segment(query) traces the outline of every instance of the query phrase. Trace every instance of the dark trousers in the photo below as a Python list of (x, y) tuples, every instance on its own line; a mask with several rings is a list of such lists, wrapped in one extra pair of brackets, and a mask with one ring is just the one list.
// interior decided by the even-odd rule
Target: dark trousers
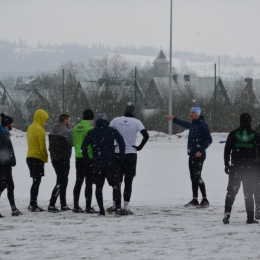
[(44, 176), (44, 163), (40, 159), (28, 157), (26, 160), (27, 162), (28, 167), (30, 171), (30, 176), (31, 176), (33, 181), (32, 184), (30, 192), (30, 206), (34, 207), (38, 206), (37, 201), (39, 190), (39, 188), (41, 181), (42, 176)]
[(255, 187), (254, 193), (255, 203), (256, 207), (259, 207), (260, 209), (260, 162), (257, 162), (256, 165), (256, 174), (255, 183), (254, 187)]
[(241, 184), (241, 182), (243, 183), (243, 187), (245, 203), (247, 214), (248, 219), (253, 219), (254, 217), (254, 202), (253, 198), (255, 183), (255, 175), (256, 177), (255, 165), (253, 162), (252, 164), (236, 166), (232, 166), (229, 176), (229, 180), (227, 188), (227, 193), (225, 201), (225, 213), (231, 213), (232, 207)]
[(67, 205), (66, 200), (66, 191), (68, 182), (68, 178), (70, 167), (70, 159), (64, 159), (66, 158), (62, 159), (53, 160), (52, 163), (52, 164), (55, 170), (57, 176), (56, 183), (56, 184), (52, 192), (52, 195), (50, 201), (50, 206), (52, 206), (54, 207), (57, 200), (58, 196), (60, 196), (60, 202), (61, 206), (65, 206)]
[(14, 195), (14, 184), (12, 176), (12, 167), (8, 165), (0, 164), (0, 197), (5, 188), (6, 190), (7, 188), (7, 196), (12, 210), (14, 210), (16, 209)]
[(90, 209), (91, 208), (92, 194), (92, 186), (95, 181), (94, 178), (93, 172), (93, 168), (91, 163), (87, 166), (85, 163), (83, 158), (76, 158), (76, 181), (73, 192), (74, 198), (74, 208), (77, 208), (79, 205), (79, 200), (81, 189), (84, 180), (85, 178), (85, 185), (86, 183), (85, 191), (86, 205), (86, 209)]
[(203, 157), (199, 157), (189, 156), (189, 163), (190, 177), (192, 184), (193, 198), (198, 198), (198, 189), (199, 187), (202, 195), (202, 197), (207, 197), (206, 194), (206, 189), (205, 184), (202, 178), (201, 179), (201, 175), (204, 159)]
[[(131, 195), (132, 191), (132, 186), (133, 180), (136, 174), (137, 154), (133, 153), (129, 154), (125, 154), (124, 161), (122, 164), (121, 162), (118, 155), (117, 154), (116, 161), (116, 173), (119, 177), (120, 183), (120, 191), (121, 189), (121, 185), (124, 180), (125, 187), (124, 185), (124, 191), (123, 195), (124, 197), (124, 201), (129, 202), (130, 202)], [(115, 197), (114, 190), (113, 191), (113, 201), (115, 201)]]
[(118, 175), (115, 174), (115, 169), (113, 168), (94, 168), (94, 173), (96, 177), (96, 196), (97, 202), (99, 206), (100, 212), (102, 213), (104, 212), (103, 199), (103, 188), (105, 181), (106, 178), (107, 180), (109, 185), (112, 186), (113, 190), (114, 200), (116, 205), (116, 209), (120, 209), (121, 207), (121, 194)]

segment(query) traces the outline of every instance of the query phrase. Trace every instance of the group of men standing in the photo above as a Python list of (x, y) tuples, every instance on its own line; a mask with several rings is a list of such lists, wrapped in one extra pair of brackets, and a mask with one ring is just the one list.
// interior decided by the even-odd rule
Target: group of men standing
[[(133, 214), (129, 209), (133, 180), (136, 174), (137, 152), (141, 150), (149, 139), (149, 135), (140, 120), (134, 118), (135, 107), (132, 103), (128, 103), (123, 116), (115, 118), (110, 122), (106, 121), (106, 113), (98, 113), (93, 127), (94, 114), (92, 110), (86, 109), (83, 113), (82, 121), (72, 129), (70, 116), (66, 114), (60, 115), (59, 122), (55, 124), (49, 134), (49, 148), (51, 160), (57, 176), (56, 184), (53, 190), (47, 211), (54, 213), (71, 210), (66, 204), (66, 192), (70, 167), (70, 161), (73, 145), (75, 149), (76, 165), (76, 181), (73, 192), (74, 198), (74, 204), (73, 213), (99, 213), (101, 217), (105, 215), (102, 190), (106, 179), (113, 191), (113, 205), (105, 210), (120, 216)], [(247, 214), (247, 224), (259, 223), (256, 219), (260, 219), (260, 133), (260, 127), (256, 128), (256, 131), (251, 128), (251, 116), (247, 113), (242, 113), (240, 117), (240, 127), (230, 132), (227, 138), (224, 151), (224, 157), (225, 173), (229, 175), (225, 205), (223, 224), (229, 224), (233, 204), (242, 182)], [(193, 106), (190, 111), (191, 122), (187, 122), (170, 115), (165, 118), (189, 130), (188, 143), (189, 166), (193, 197), (191, 201), (183, 206), (188, 207), (206, 208), (210, 206), (206, 193), (206, 187), (201, 175), (203, 164), (206, 158), (206, 150), (213, 141), (208, 127), (204, 120), (199, 106)], [(35, 112), (33, 123), (28, 127), (27, 136), (28, 145), (27, 162), (32, 180), (28, 210), (32, 212), (41, 212), (45, 210), (37, 205), (37, 201), (41, 180), (44, 175), (44, 165), (48, 160), (48, 155), (46, 147), (44, 125), (48, 119), (47, 111), (40, 109)], [(23, 214), (16, 208), (14, 197), (14, 185), (12, 175), (12, 169), (16, 164), (15, 156), (9, 133), (13, 126), (13, 118), (2, 113), (1, 117), (0, 138), (0, 195), (6, 187), (13, 217)], [(84, 211), (79, 205), (80, 190), (85, 179), (86, 186), (85, 190), (86, 206)], [(93, 184), (96, 184), (96, 195), (99, 211), (91, 207)], [(121, 208), (121, 185), (124, 180), (124, 206)], [(142, 134), (143, 138), (139, 146), (135, 144), (138, 131)], [(60, 211), (55, 205), (59, 195), (61, 206)], [(198, 203), (198, 188), (202, 195), (202, 201)]]
[[(73, 190), (74, 200), (74, 205), (73, 212), (78, 213), (98, 213), (103, 217), (105, 213), (102, 190), (106, 178), (113, 191), (113, 205), (106, 210), (109, 213), (115, 212), (116, 215), (125, 216), (123, 215), (133, 214), (129, 209), (129, 205), (131, 196), (133, 179), (136, 175), (137, 151), (141, 150), (150, 137), (140, 120), (134, 118), (135, 107), (132, 103), (128, 103), (126, 107), (124, 116), (115, 118), (110, 124), (106, 119), (106, 113), (98, 113), (95, 123), (95, 127), (91, 126), (94, 120), (94, 114), (92, 110), (86, 109), (83, 113), (82, 121), (72, 129), (71, 124), (71, 117), (66, 114), (60, 115), (58, 123), (55, 123), (49, 134), (49, 149), (51, 160), (53, 166), (57, 177), (55, 186), (53, 190), (48, 208), (48, 211), (54, 213), (71, 210), (68, 206), (66, 200), (66, 192), (70, 167), (70, 161), (73, 145), (75, 149), (76, 165), (76, 182)], [(30, 192), (30, 203), (28, 207), (28, 211), (33, 212), (41, 212), (46, 210), (38, 206), (37, 200), (42, 177), (44, 176), (44, 165), (48, 160), (48, 156), (45, 139), (45, 134), (44, 126), (49, 117), (46, 111), (39, 109), (35, 112), (33, 122), (28, 128), (27, 135), (28, 149), (26, 161), (32, 178), (32, 184)], [(12, 177), (12, 167), (16, 165), (15, 157), (9, 133), (13, 126), (13, 118), (2, 113), (1, 117), (0, 140), (0, 195), (6, 187), (11, 208), (13, 217), (23, 214), (15, 207), (14, 194), (14, 185)], [(79, 200), (81, 188), (85, 179), (86, 186), (85, 189), (86, 207), (84, 211), (79, 205)], [(96, 197), (100, 210), (96, 211), (91, 205), (92, 197), (92, 185), (96, 183)], [(124, 208), (121, 207), (121, 182), (125, 181), (124, 196)], [(136, 139), (138, 131), (142, 133), (143, 139), (140, 145), (136, 147)], [(60, 211), (55, 205), (59, 196), (61, 205)]]

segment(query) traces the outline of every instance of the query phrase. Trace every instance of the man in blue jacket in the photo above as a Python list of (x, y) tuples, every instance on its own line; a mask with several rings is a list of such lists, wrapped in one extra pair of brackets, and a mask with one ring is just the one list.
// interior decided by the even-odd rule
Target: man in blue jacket
[(95, 128), (89, 131), (86, 136), (83, 142), (82, 147), (82, 154), (87, 166), (89, 162), (89, 159), (87, 151), (88, 145), (92, 144), (93, 150), (93, 166), (94, 172), (96, 179), (96, 197), (100, 210), (99, 215), (105, 215), (105, 212), (103, 204), (103, 196), (102, 192), (105, 180), (106, 178), (110, 186), (112, 186), (116, 195), (115, 201), (116, 205), (116, 215), (126, 215), (124, 211), (121, 208), (121, 201), (120, 182), (115, 172), (116, 157), (115, 152), (115, 140), (119, 146), (119, 155), (121, 162), (123, 162), (125, 153), (125, 145), (123, 137), (121, 135), (115, 128), (109, 127), (109, 123), (106, 119), (106, 115), (103, 113), (99, 113), (95, 124)]
[[(13, 126), (13, 118), (4, 114), (5, 113), (1, 113), (1, 117), (0, 138), (0, 197), (5, 188), (7, 188), (7, 195), (11, 208), (12, 212), (12, 216), (18, 216), (22, 214), (16, 207), (15, 203), (14, 194), (14, 184), (12, 176), (12, 169), (16, 164), (16, 160), (11, 140), (9, 131), (11, 131)], [(1, 215), (0, 213), (0, 217), (4, 217)]]
[[(189, 129), (188, 142), (189, 168), (190, 172), (190, 176), (192, 184), (193, 198), (190, 202), (184, 205), (186, 207), (192, 207), (205, 208), (209, 206), (209, 202), (207, 198), (205, 184), (201, 177), (201, 173), (204, 162), (206, 158), (206, 150), (212, 142), (212, 138), (207, 124), (204, 121), (204, 117), (200, 115), (201, 111), (200, 107), (195, 105), (191, 108), (190, 112), (190, 116), (191, 122), (181, 121), (183, 120), (178, 119), (171, 115), (167, 116), (167, 119), (172, 121), (176, 124)], [(199, 187), (202, 194), (202, 200), (200, 204), (198, 202), (198, 189)]]

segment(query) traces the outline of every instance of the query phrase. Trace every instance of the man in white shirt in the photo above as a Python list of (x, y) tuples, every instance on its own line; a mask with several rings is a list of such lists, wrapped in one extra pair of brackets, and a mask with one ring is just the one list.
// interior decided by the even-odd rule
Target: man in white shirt
[[(122, 164), (119, 158), (119, 150), (118, 145), (115, 149), (116, 157), (117, 160), (116, 169), (117, 174), (120, 179), (120, 186), (124, 179), (125, 186), (124, 191), (124, 212), (130, 214), (134, 214), (129, 210), (129, 206), (132, 190), (132, 185), (133, 179), (136, 174), (137, 152), (141, 150), (148, 140), (149, 139), (149, 135), (145, 128), (140, 120), (134, 118), (135, 107), (133, 103), (129, 102), (126, 107), (124, 116), (114, 118), (110, 123), (110, 127), (115, 127), (123, 137), (126, 145), (124, 162)], [(139, 131), (143, 136), (142, 143), (138, 146), (136, 146), (136, 138)], [(111, 213), (114, 212), (116, 207), (115, 202), (115, 195), (113, 192), (113, 206), (107, 209), (107, 212)]]

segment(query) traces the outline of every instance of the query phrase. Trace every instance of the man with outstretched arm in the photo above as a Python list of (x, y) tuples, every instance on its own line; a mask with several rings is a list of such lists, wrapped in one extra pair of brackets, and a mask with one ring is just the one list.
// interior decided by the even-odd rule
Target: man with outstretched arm
[[(136, 174), (137, 156), (137, 152), (142, 150), (142, 149), (150, 137), (144, 126), (140, 120), (134, 118), (135, 108), (133, 103), (129, 102), (126, 106), (124, 116), (114, 118), (110, 123), (110, 127), (115, 127), (123, 137), (126, 145), (125, 158), (123, 164), (121, 162), (119, 158), (119, 150), (116, 146), (115, 150), (117, 157), (117, 161), (116, 168), (117, 174), (120, 178), (120, 188), (124, 178), (124, 184), (125, 184), (123, 196), (124, 198), (124, 211), (128, 214), (133, 214), (133, 212), (129, 210), (129, 206), (132, 190), (132, 186), (133, 180)], [(136, 146), (136, 138), (139, 131), (142, 134), (143, 138), (140, 145)], [(110, 213), (115, 211), (115, 194), (113, 194), (113, 206), (112, 206), (106, 210)]]
[[(176, 124), (189, 129), (188, 142), (188, 146), (189, 164), (190, 176), (192, 184), (193, 199), (188, 203), (183, 206), (187, 207), (192, 207), (205, 208), (209, 206), (209, 202), (207, 198), (206, 191), (206, 187), (201, 175), (203, 164), (206, 158), (206, 150), (212, 142), (212, 138), (207, 124), (205, 123), (204, 118), (201, 114), (201, 107), (194, 105), (190, 110), (190, 116), (191, 122), (181, 121), (183, 120), (178, 119), (171, 115), (167, 116), (166, 119), (172, 121)], [(202, 200), (200, 204), (198, 202), (198, 189), (199, 187), (202, 194)]]

